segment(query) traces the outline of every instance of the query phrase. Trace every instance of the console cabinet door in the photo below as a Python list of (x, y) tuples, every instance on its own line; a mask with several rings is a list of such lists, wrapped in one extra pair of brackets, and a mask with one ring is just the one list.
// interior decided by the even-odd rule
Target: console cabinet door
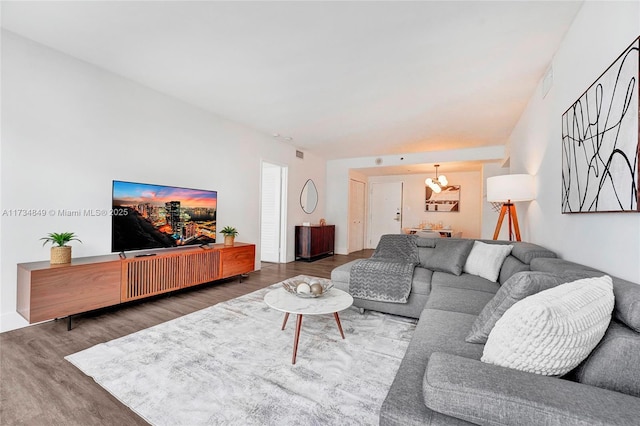
[(120, 303), (120, 262), (106, 262), (102, 263), (79, 265), (68, 265), (30, 270), (18, 266), (18, 312), (31, 323), (49, 320), (113, 305)]
[(254, 271), (255, 261), (255, 245), (245, 245), (247, 246), (225, 247), (221, 250), (221, 266), (222, 274), (221, 279), (248, 273)]
[(335, 232), (335, 225), (327, 225), (322, 227), (323, 228), (323, 254), (334, 254)]

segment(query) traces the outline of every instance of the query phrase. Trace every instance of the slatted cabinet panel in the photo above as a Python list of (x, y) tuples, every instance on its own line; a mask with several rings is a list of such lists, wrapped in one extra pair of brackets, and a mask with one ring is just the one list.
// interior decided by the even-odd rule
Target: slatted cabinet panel
[(121, 296), (122, 302), (138, 299), (163, 293), (181, 288), (180, 271), (180, 256), (163, 256), (161, 257), (136, 258), (124, 261), (122, 265)]
[(207, 250), (202, 252), (192, 254), (188, 256), (182, 256), (180, 259), (180, 277), (182, 287), (187, 287), (212, 281), (221, 278), (220, 272), (220, 251)]
[(173, 255), (167, 255), (128, 259), (122, 262), (122, 289), (121, 298), (122, 302), (143, 298), (182, 288), (213, 281), (220, 278), (219, 269), (219, 259), (220, 255), (218, 250), (199, 251), (180, 253)]

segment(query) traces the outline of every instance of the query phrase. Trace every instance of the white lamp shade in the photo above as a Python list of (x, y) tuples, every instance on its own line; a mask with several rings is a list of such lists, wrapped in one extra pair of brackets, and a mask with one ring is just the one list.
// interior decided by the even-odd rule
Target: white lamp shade
[(535, 199), (533, 176), (526, 174), (513, 174), (491, 177), (487, 179), (487, 202), (508, 202), (529, 201)]

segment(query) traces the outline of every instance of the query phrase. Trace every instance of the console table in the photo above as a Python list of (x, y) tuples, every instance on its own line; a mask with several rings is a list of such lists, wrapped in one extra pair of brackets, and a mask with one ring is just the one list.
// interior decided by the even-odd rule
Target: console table
[(245, 274), (253, 271), (255, 264), (255, 244), (236, 243), (232, 246), (217, 244), (206, 247), (185, 248), (157, 252), (150, 256), (121, 258), (117, 255), (96, 256), (72, 259), (71, 264), (52, 265), (47, 261), (18, 264), (17, 312), (31, 323), (66, 317), (70, 320), (67, 326), (71, 327), (71, 315), (111, 306), (229, 277)]
[(295, 255), (296, 259), (304, 259), (309, 261), (319, 257), (334, 253), (335, 225), (315, 225), (311, 226), (295, 226)]

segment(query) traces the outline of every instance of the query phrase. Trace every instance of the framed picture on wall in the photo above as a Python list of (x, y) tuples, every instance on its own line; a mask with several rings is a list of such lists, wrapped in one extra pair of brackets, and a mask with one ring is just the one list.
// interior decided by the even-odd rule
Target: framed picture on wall
[(640, 182), (639, 163), (640, 159), (639, 148), (640, 128), (638, 92), (640, 88), (639, 53), (640, 37), (623, 52), (562, 116), (562, 213), (621, 212), (640, 212), (638, 187)]
[(442, 188), (441, 192), (437, 193), (427, 186), (425, 188), (426, 192), (425, 201), (425, 211), (430, 212), (459, 212), (460, 198), (460, 185), (450, 185)]

